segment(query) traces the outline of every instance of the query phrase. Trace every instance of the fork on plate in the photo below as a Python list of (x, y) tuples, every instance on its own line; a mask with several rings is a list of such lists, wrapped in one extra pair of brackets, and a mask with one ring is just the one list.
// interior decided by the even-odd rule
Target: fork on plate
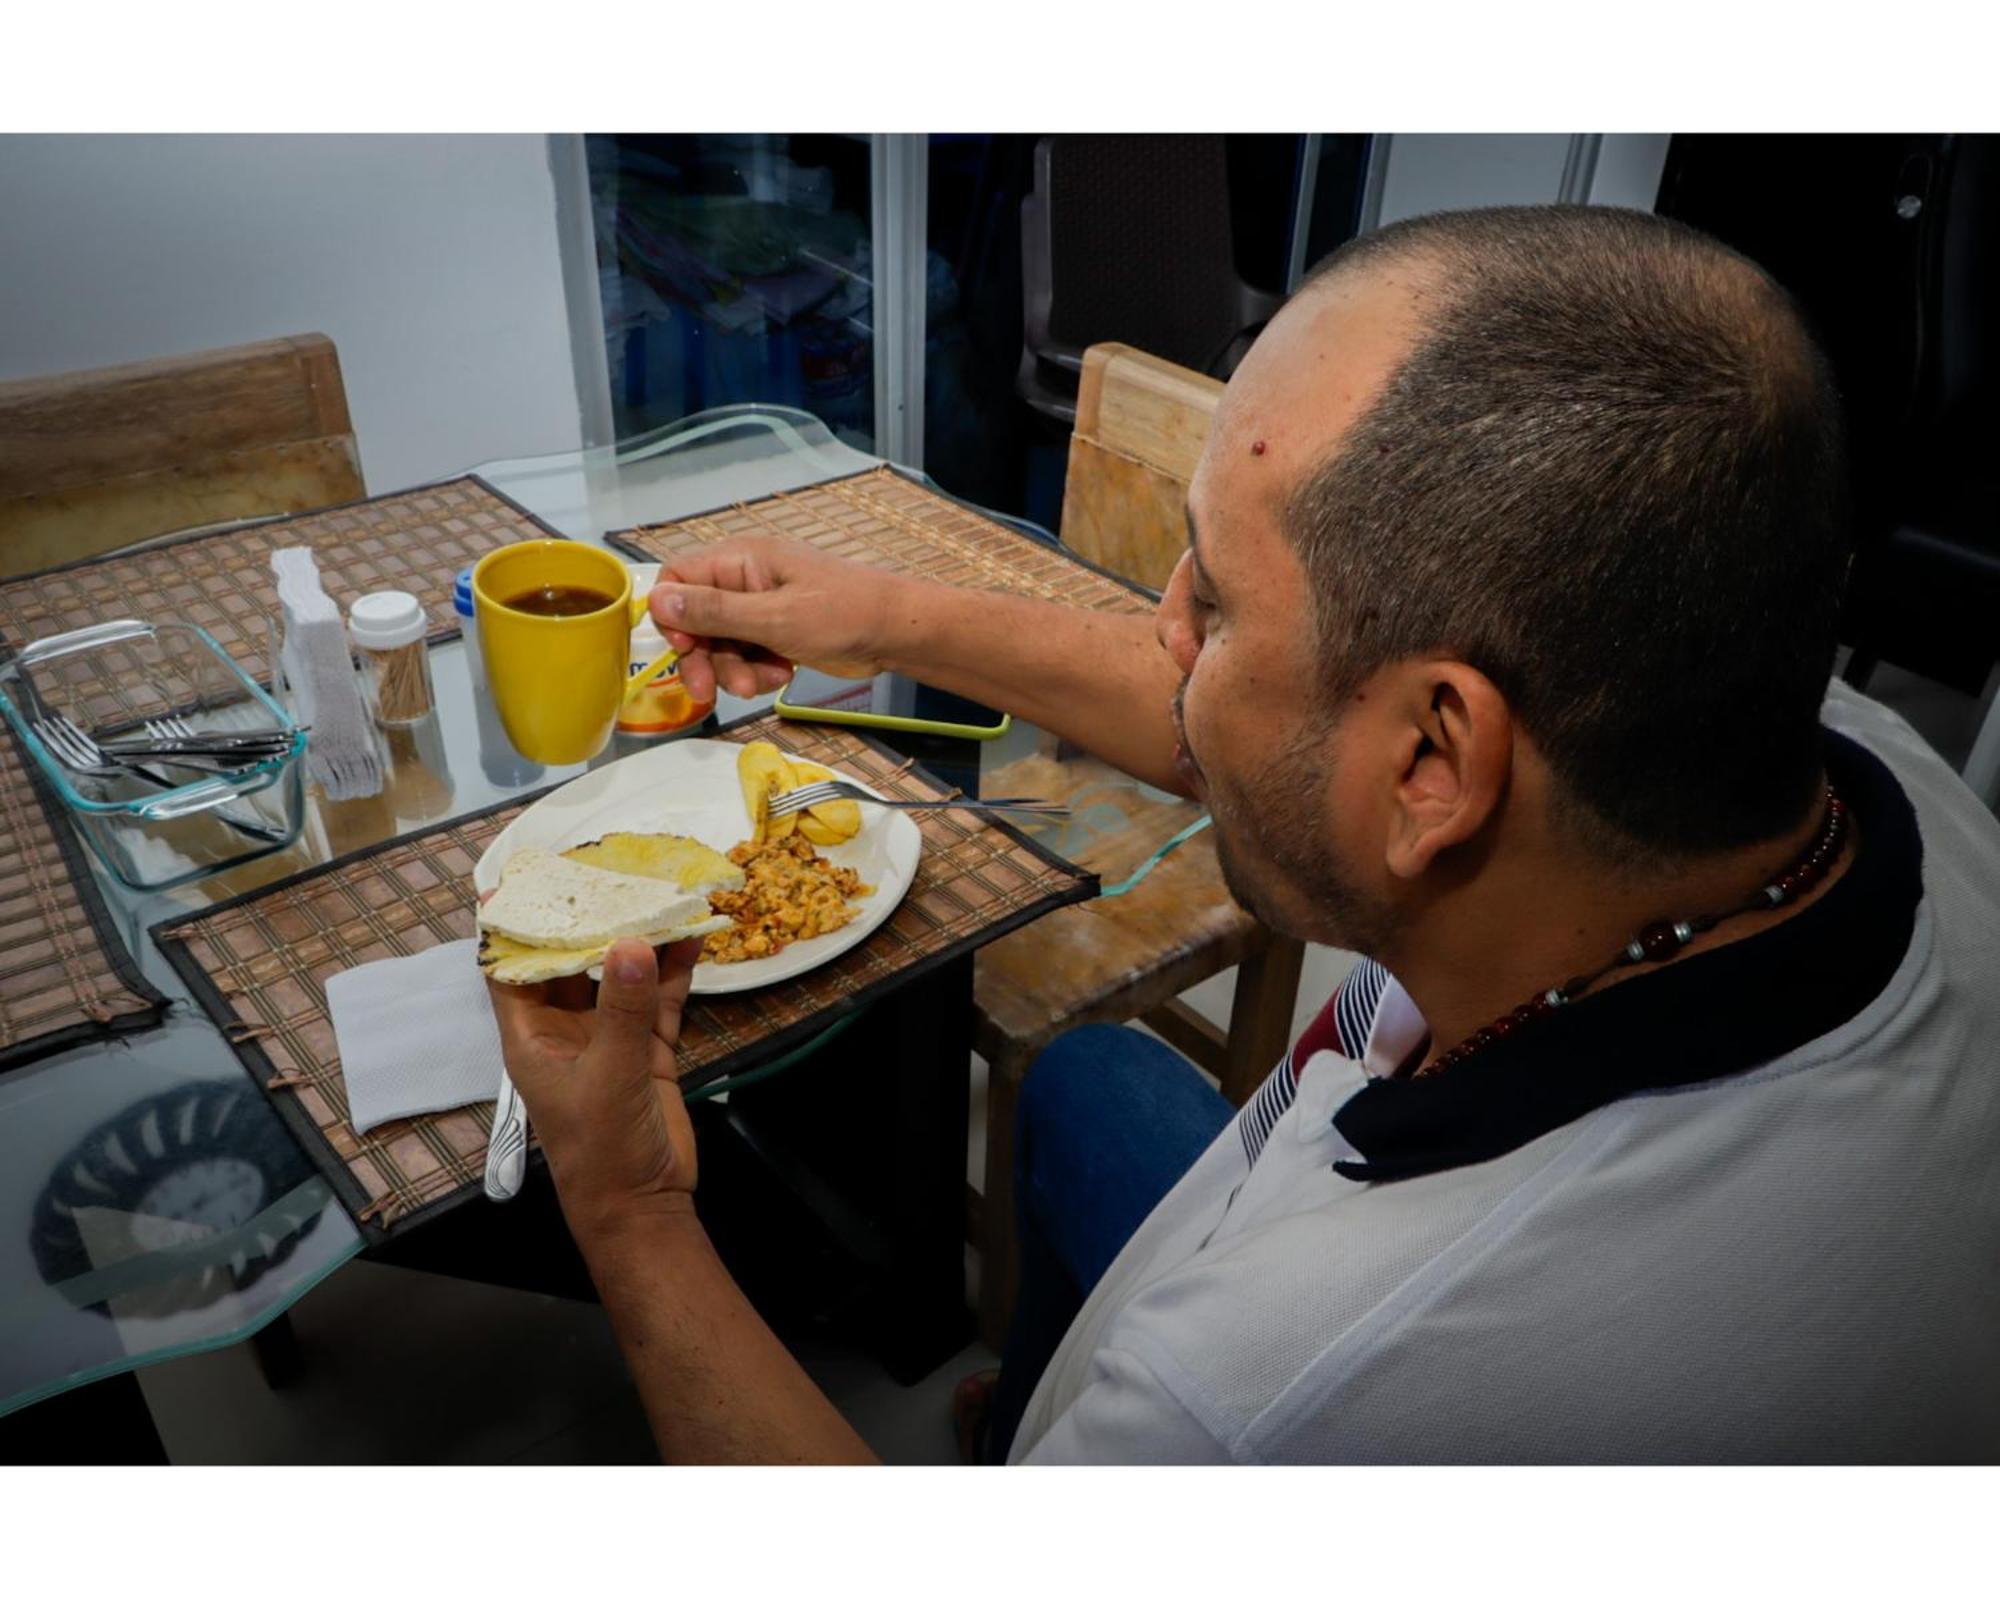
[(768, 816), (783, 816), (838, 799), (848, 799), (898, 810), (960, 809), (1040, 816), (1061, 819), (1069, 815), (1068, 808), (1055, 802), (1029, 797), (998, 799), (945, 798), (930, 800), (884, 800), (854, 784), (838, 780), (825, 780), (806, 784), (768, 800)]

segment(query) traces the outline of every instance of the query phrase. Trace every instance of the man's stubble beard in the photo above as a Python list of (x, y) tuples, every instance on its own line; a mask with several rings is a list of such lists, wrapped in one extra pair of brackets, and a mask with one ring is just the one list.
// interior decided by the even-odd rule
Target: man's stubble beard
[(1375, 903), (1353, 884), (1327, 838), (1326, 820), (1315, 808), (1330, 779), (1325, 751), (1331, 742), (1324, 725), (1288, 748), (1286, 754), (1239, 789), (1205, 769), (1221, 873), (1230, 895), (1243, 909), (1273, 931), (1302, 940), (1370, 954), (1385, 948), (1396, 921), (1390, 908)]

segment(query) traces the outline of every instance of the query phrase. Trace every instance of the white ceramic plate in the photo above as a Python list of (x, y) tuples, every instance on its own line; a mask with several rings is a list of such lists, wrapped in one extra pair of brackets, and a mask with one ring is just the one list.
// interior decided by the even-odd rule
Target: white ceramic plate
[[(737, 774), (739, 744), (718, 740), (684, 739), (614, 761), (556, 789), (523, 811), (491, 844), (475, 866), (474, 881), (480, 894), (498, 886), (502, 865), (515, 850), (529, 845), (561, 850), (614, 831), (665, 832), (689, 836), (724, 853), (750, 834)], [(860, 913), (839, 931), (792, 944), (775, 956), (724, 965), (702, 963), (693, 974), (692, 991), (708, 995), (738, 992), (789, 979), (828, 962), (860, 942), (895, 910), (914, 878), (922, 843), (918, 829), (906, 813), (862, 806), (862, 829), (855, 839), (820, 851), (832, 863), (854, 868), (875, 891), (856, 902)], [(867, 789), (847, 772), (834, 774)]]

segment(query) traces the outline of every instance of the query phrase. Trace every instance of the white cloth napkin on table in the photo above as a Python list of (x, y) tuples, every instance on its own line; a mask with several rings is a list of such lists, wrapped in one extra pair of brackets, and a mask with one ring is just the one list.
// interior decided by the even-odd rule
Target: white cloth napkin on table
[(501, 1040), (484, 979), (477, 966), (475, 940), (461, 940), (402, 958), (375, 961), (332, 975), (325, 985), (354, 1130), (361, 1133), (387, 1121), (496, 1099), (502, 1074)]

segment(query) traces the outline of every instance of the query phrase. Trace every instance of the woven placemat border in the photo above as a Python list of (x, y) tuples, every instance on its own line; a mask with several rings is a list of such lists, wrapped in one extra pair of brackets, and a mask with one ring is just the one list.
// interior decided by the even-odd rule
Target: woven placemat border
[[(843, 1017), (857, 1013), (915, 981), (1054, 910), (1098, 896), (1099, 875), (1073, 864), (998, 816), (988, 816), (986, 824), (1072, 880), (1070, 889), (982, 928), (976, 938), (911, 963), (883, 980), (682, 1079), (689, 1091), (751, 1069), (792, 1050)], [(297, 887), (394, 848), (537, 801), (565, 785), (559, 782), (383, 840), (275, 882), (154, 925), (150, 937), (260, 1089), (278, 1072), (259, 1040), (231, 1036), (237, 1019), (232, 1006), (177, 933), (180, 928)], [(336, 1193), (371, 1248), (479, 1197), (477, 1187), (463, 1187), (398, 1216), (387, 1226), (364, 1214), (372, 1203), (347, 1166), (325, 1144), (310, 1116), (287, 1093), (265, 1093), (301, 1150)], [(841, 729), (878, 755), (899, 763), (908, 758), (884, 743), (856, 729)], [(719, 735), (769, 718), (769, 711), (751, 712), (713, 730)], [(534, 1147), (530, 1159), (542, 1163), (541, 1149)]]
[[(131, 546), (17, 575), (0, 582), (0, 590), (48, 577), (104, 565), (139, 554), (154, 554), (314, 517), (341, 512), (419, 492), (475, 484), (531, 523), (545, 537), (563, 539), (570, 537), (474, 471), (453, 477), (416, 484), (405, 488), (277, 516), (234, 522), (221, 527), (201, 529), (145, 543), (144, 547)], [(460, 630), (455, 623), (426, 635), (426, 642), (433, 645), (459, 636)], [(12, 650), (4, 631), (0, 629), (0, 650)], [(263, 685), (263, 675), (251, 673)]]
[[(268, 1085), (278, 1069), (258, 1040), (234, 1037), (237, 1020), (232, 1007), (210, 975), (175, 934), (177, 929), (279, 892), (292, 889), (399, 846), (536, 801), (564, 785), (552, 784), (367, 846), (275, 882), (154, 925), (151, 939), (265, 1096), (303, 1154), (330, 1185), (368, 1244), (373, 1246), (419, 1222), (451, 1210), (471, 1195), (462, 1191), (448, 1194), (397, 1218), (389, 1227), (366, 1215), (372, 1202), (347, 1165), (326, 1145), (312, 1119), (289, 1093), (272, 1092)], [(537, 1147), (530, 1158), (540, 1158)]]
[[(101, 1022), (88, 1019), (0, 1047), (0, 1074), (77, 1046), (153, 1029), (163, 1024), (174, 1001), (146, 978), (113, 922), (88, 853), (58, 795), (50, 789), (20, 737), (10, 725), (5, 728), (36, 801), (53, 834), (66, 872), (76, 891), (99, 949), (119, 984), (149, 1007)], [(475, 472), (298, 512), (195, 531), (149, 544), (143, 553), (155, 553), (263, 529), (289, 521), (343, 511), (416, 492), (475, 484), (549, 538), (568, 537), (527, 507)], [(139, 553), (128, 547), (20, 574), (0, 584), (2, 589), (64, 573), (106, 565)], [(431, 646), (460, 635), (454, 625), (426, 634)], [(17, 647), (0, 628), (0, 662), (11, 659)], [(264, 673), (249, 674), (264, 684)]]
[(14, 750), (34, 798), (48, 824), (99, 949), (119, 984), (149, 1007), (101, 1022), (89, 1018), (0, 1048), (0, 1074), (80, 1045), (155, 1029), (163, 1024), (174, 1001), (147, 979), (113, 923), (85, 845), (70, 822), (59, 798), (50, 790), (12, 724), (0, 723)]
[(659, 531), (775, 499), (792, 499), (832, 485), (887, 475), (1036, 546), (1156, 604), (1162, 597), (1161, 592), (1088, 559), (1061, 542), (1058, 537), (1032, 535), (998, 520), (990, 513), (945, 489), (926, 477), (913, 476), (888, 462), (822, 480), (809, 486), (751, 500), (735, 501), (668, 520), (637, 524), (605, 535), (605, 544), (637, 563), (654, 564), (659, 558), (637, 541), (640, 534)]

